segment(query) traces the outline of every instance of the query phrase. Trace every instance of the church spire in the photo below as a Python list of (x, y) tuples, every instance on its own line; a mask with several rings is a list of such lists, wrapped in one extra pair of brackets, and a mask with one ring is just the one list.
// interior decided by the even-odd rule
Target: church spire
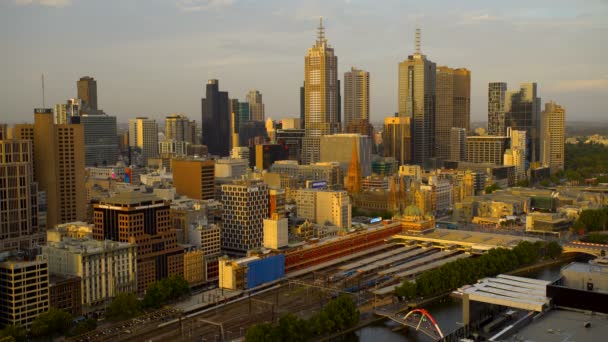
[(353, 138), (353, 146), (351, 160), (347, 173), (345, 185), (346, 189), (349, 193), (357, 193), (361, 191), (361, 167), (359, 159), (359, 155), (357, 145), (357, 138)]

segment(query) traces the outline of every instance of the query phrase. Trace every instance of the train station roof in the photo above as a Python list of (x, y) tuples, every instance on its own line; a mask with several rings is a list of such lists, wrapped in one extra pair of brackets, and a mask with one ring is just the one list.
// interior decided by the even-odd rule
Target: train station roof
[(550, 304), (550, 298), (546, 297), (546, 286), (551, 283), (548, 281), (505, 275), (499, 275), (494, 278), (485, 278), (481, 280), (476, 284), (459, 289), (463, 295), (473, 301), (487, 303), (525, 310), (540, 312), (544, 311)]

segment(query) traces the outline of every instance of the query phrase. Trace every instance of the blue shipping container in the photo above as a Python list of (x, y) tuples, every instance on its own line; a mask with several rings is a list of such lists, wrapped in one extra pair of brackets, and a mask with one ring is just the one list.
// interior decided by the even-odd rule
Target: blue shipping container
[(252, 288), (260, 285), (269, 282), (282, 278), (285, 273), (285, 255), (280, 254), (253, 261), (247, 265), (247, 279), (246, 288)]

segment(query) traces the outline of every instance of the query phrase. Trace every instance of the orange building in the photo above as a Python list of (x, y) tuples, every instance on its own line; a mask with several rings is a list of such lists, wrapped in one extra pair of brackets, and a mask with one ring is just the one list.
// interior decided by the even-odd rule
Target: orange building
[(184, 269), (184, 249), (177, 244), (176, 230), (171, 227), (170, 210), (170, 203), (152, 195), (135, 192), (125, 192), (93, 204), (93, 218), (94, 222), (93, 235), (96, 240), (108, 240), (133, 243), (137, 243), (137, 274), (138, 292), (143, 293), (151, 282), (176, 274), (183, 275)]
[(214, 199), (215, 193), (214, 186), (215, 178), (215, 162), (212, 160), (207, 160), (196, 158), (179, 158), (173, 160), (172, 164), (173, 174), (173, 184), (178, 194), (187, 196), (193, 199), (203, 200)]

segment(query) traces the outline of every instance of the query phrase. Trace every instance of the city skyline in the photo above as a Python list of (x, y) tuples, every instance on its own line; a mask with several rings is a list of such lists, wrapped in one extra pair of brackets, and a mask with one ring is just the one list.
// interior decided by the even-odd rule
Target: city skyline
[[(0, 2), (1, 35), (7, 43), (8, 61), (0, 67), (7, 80), (0, 87), (0, 117), (2, 122), (17, 123), (30, 121), (31, 108), (42, 106), (40, 75), (44, 72), (46, 83), (46, 108), (78, 95), (73, 83), (84, 75), (94, 76), (98, 83), (98, 105), (122, 123), (135, 116), (147, 116), (159, 121), (170, 113), (183, 113), (197, 119), (206, 80), (218, 78), (227, 92), (240, 95), (255, 87), (263, 93), (267, 118), (298, 117), (303, 55), (314, 37), (319, 15), (323, 16), (329, 39), (340, 59), (338, 77), (353, 66), (370, 71), (371, 122), (380, 122), (397, 111), (397, 64), (414, 51), (413, 30), (418, 25), (422, 30), (422, 52), (439, 65), (468, 68), (472, 72), (471, 89), (471, 121), (486, 121), (488, 82), (505, 82), (510, 85), (536, 81), (542, 102), (557, 101), (569, 110), (571, 121), (604, 120), (605, 96), (598, 96), (608, 91), (608, 66), (602, 58), (606, 50), (592, 38), (607, 32), (608, 26), (601, 21), (608, 11), (608, 5), (591, 0), (576, 8), (566, 2), (542, 1), (529, 6), (521, 2), (493, 4), (494, 10), (485, 10), (487, 4), (479, 2), (465, 4), (456, 9), (434, 3), (426, 4), (387, 2), (385, 6), (373, 6), (372, 2), (358, 1), (281, 3), (269, 2), (259, 4), (247, 1), (182, 1), (147, 4), (143, 8), (138, 1), (101, 6), (83, 1), (19, 1)], [(82, 25), (88, 10), (99, 14)], [(585, 63), (571, 62), (580, 56), (585, 56)], [(164, 25), (152, 26), (161, 17)], [(520, 48), (524, 53), (512, 53)]]

